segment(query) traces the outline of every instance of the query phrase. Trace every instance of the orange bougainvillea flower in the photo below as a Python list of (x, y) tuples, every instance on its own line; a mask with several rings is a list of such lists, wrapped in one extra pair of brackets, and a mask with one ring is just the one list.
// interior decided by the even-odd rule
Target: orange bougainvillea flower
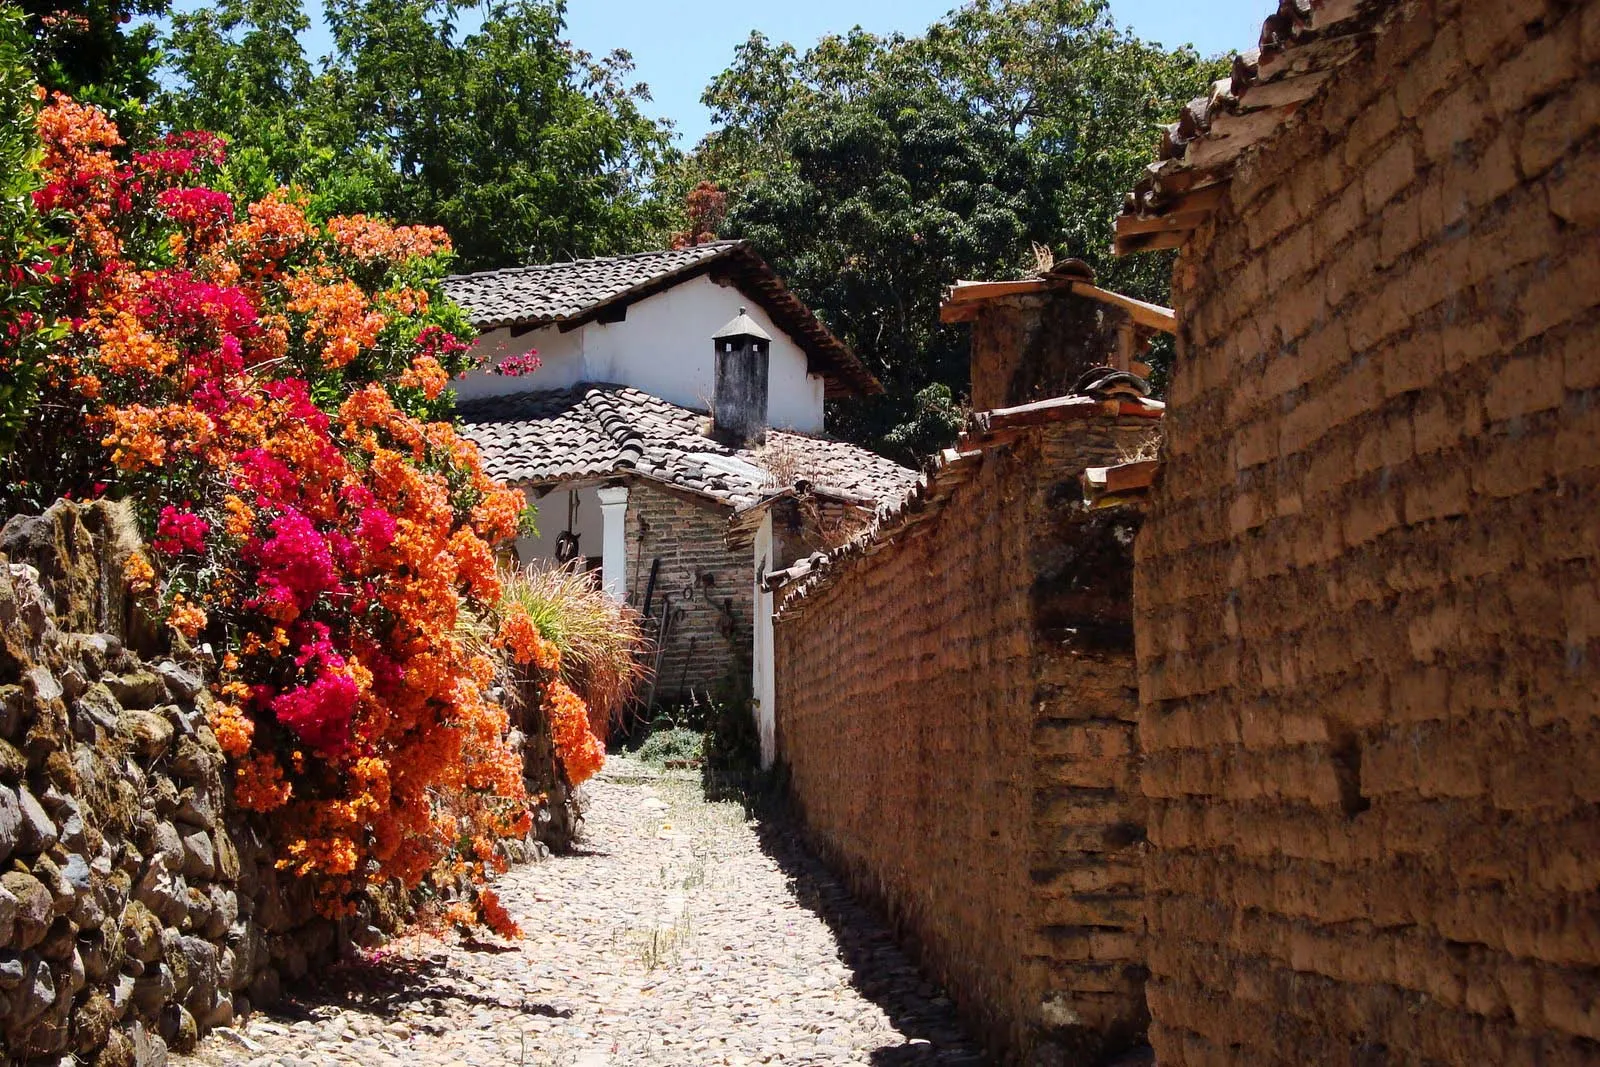
[(307, 316), (304, 340), (320, 346), (324, 366), (335, 369), (348, 365), (362, 350), (374, 344), (388, 320), (386, 316), (373, 309), (365, 292), (352, 281), (334, 279), (327, 271), (295, 274), (286, 281), (290, 295), (288, 311)]
[(517, 939), (522, 937), (522, 930), (502, 904), (497, 894), (492, 890), (486, 888), (479, 891), (478, 906), (484, 922), (490, 929), (508, 939)]
[(571, 784), (578, 785), (592, 777), (604, 763), (605, 750), (591, 728), (587, 706), (562, 680), (556, 678), (548, 686), (543, 707), (549, 719), (556, 749)]
[(225, 754), (236, 759), (243, 757), (249, 750), (254, 733), (254, 723), (236, 706), (228, 704), (218, 704), (213, 707), (208, 719), (220, 746)]
[(426, 257), (451, 250), (449, 238), (441, 227), (396, 226), (385, 220), (359, 215), (329, 219), (328, 230), (336, 245), (343, 251), (362, 261), (401, 260), (416, 257)]
[(398, 378), (398, 383), (401, 387), (419, 389), (429, 401), (437, 399), (448, 385), (449, 377), (441, 364), (434, 357), (424, 354), (418, 354), (414, 359), (410, 367)]
[(505, 613), (500, 632), (500, 645), (509, 652), (514, 662), (523, 665), (530, 665), (544, 671), (555, 672), (560, 670), (561, 661), (559, 649), (540, 633), (536, 624), (523, 608), (514, 606)]
[(192, 641), (205, 629), (208, 620), (205, 610), (187, 601), (182, 595), (176, 597), (169, 610), (167, 621), (168, 626)]
[(156, 577), (156, 572), (148, 560), (141, 554), (136, 553), (128, 557), (124, 567), (124, 575), (130, 591), (141, 594), (152, 590)]
[[(267, 813), (279, 869), (312, 880), (325, 915), (348, 915), (366, 886), (394, 881), (410, 887), (431, 874), (454, 891), (505, 866), (500, 838), (526, 834), (533, 823), (507, 712), (489, 693), (508, 669), (474, 637), (483, 624), (501, 626), (496, 551), (516, 535), (525, 497), (487, 477), (476, 447), (441, 420), (449, 376), (472, 365), (457, 332), (467, 320), (438, 290), (449, 242), (442, 231), (356, 216), (321, 224), (308, 217), (306, 195), (282, 188), (246, 206), (203, 183), (225, 160), (226, 144), (209, 133), (175, 133), (124, 158), (120, 133), (101, 111), (58, 97), (39, 110), (43, 183), (35, 199), (62, 233), (63, 284), (52, 291), (48, 320), (63, 325), (39, 411), (78, 412), (91, 432), (76, 447), (94, 490), (130, 499), (154, 526), (162, 571), (136, 555), (123, 568), (130, 589), (168, 605), (167, 626), (194, 641), (206, 635), (222, 665), (209, 725), (233, 766), (233, 800), (243, 810)], [(592, 773), (603, 753), (572, 724), (576, 694), (560, 689), (550, 698), (564, 763), (576, 781)], [(558, 669), (560, 655), (526, 617), (506, 618), (499, 641), (533, 676)], [(473, 897), (479, 921), (515, 929), (493, 894)]]

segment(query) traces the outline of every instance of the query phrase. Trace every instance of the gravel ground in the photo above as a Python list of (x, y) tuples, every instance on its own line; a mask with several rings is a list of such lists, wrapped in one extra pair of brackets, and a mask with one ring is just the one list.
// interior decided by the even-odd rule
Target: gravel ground
[(343, 965), (272, 1013), (258, 1013), (237, 1030), (215, 1031), (193, 1055), (172, 1057), (177, 1065), (248, 1064), (253, 1067), (347, 1064), (414, 1067), (623, 1067), (627, 1065), (774, 1064), (975, 1065), (985, 1062), (952, 1014), (951, 1003), (919, 975), (876, 920), (850, 898), (783, 826), (748, 822), (738, 804), (708, 802), (688, 772), (657, 773), (637, 762), (613, 757), (591, 785), (586, 837), (578, 854), (514, 869), (496, 883), (503, 902), (526, 932), (519, 942), (400, 938), (381, 962)]

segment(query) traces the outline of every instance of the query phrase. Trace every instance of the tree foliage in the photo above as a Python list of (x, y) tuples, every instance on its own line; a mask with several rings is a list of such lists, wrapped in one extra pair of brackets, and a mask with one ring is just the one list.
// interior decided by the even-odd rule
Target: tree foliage
[(144, 101), (155, 88), (159, 56), (157, 27), (147, 20), (135, 25), (133, 21), (164, 16), (170, 9), (170, 0), (17, 0), (34, 42), (31, 58), (33, 76), (49, 91), (59, 91), (114, 109), (130, 101)]
[[(630, 251), (662, 242), (670, 215), (650, 192), (653, 174), (670, 152), (670, 127), (643, 114), (648, 88), (629, 84), (631, 58), (620, 50), (598, 60), (564, 41), (565, 0), (502, 0), (470, 7), (455, 0), (330, 0), (325, 9), (336, 50), (315, 68), (297, 41), (307, 22), (298, 0), (220, 0), (212, 6), (175, 17), (167, 47), (176, 84), (158, 99), (157, 110), (169, 127), (223, 130), (233, 140), (235, 180), (259, 191), (284, 182), (318, 190), (313, 209), (323, 214), (361, 211), (447, 227), (466, 269)], [(463, 15), (481, 19), (470, 32), (462, 32)]]
[(1203, 61), (1192, 49), (1164, 50), (1115, 27), (1102, 0), (973, 0), (918, 37), (876, 36), (860, 30), (824, 39), (805, 53), (753, 33), (703, 95), (717, 126), (675, 176), (682, 188), (710, 180), (729, 194), (720, 236), (751, 237), (798, 291), (886, 382), (888, 397), (869, 405), (836, 410), (835, 427), (856, 439), (907, 459), (949, 440), (957, 423), (954, 401), (968, 386), (965, 332), (937, 325), (940, 288), (958, 278), (1012, 278), (1031, 268), (1034, 242), (1091, 262), (1105, 283), (1146, 299), (1166, 300), (1168, 263), (1160, 257), (1118, 262), (1109, 255), (1112, 216), (1149, 156), (1157, 125), (1219, 75), (1220, 63)]
[(54, 253), (32, 195), (38, 186), (39, 145), (33, 129), (37, 104), (24, 16), (15, 8), (0, 5), (0, 458), (9, 451), (34, 404), (39, 381), (50, 347), (62, 333), (46, 318), (44, 304), (55, 274)]

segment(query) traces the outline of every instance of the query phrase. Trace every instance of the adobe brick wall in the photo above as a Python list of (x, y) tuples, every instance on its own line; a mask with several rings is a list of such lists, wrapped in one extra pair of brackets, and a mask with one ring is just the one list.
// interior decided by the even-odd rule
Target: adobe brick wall
[(656, 691), (658, 702), (688, 701), (691, 689), (702, 700), (707, 693), (748, 690), (753, 637), (752, 560), (748, 551), (731, 551), (725, 543), (730, 509), (644, 482), (630, 484), (625, 527), (628, 603), (642, 610), (653, 559), (661, 558), (652, 611), (659, 617), (664, 594), (686, 613), (666, 644)]
[(1181, 255), (1174, 280), (1181, 330), (1170, 399), (1164, 476), (1136, 548), (1143, 785), (1148, 799), (1152, 1041), (1163, 1064), (1596, 1064), (1600, 1048), (1600, 340), (1600, 2), (1443, 1), (1405, 5), (1388, 29), (1233, 180), (1227, 204)]
[(1077, 379), (1090, 367), (1113, 364), (1116, 353), (1118, 329), (1130, 320), (1123, 310), (1062, 290), (1043, 295), (1014, 296), (984, 302), (972, 322), (970, 359), (971, 401), (974, 410), (994, 410), (1070, 394)]
[(929, 519), (868, 557), (858, 557), (776, 622), (779, 752), (813, 841), (859, 892), (877, 901), (997, 1051), (1019, 1055), (1048, 1040), (1091, 1055), (1133, 1043), (1145, 1029), (1140, 897), (1144, 827), (1134, 736), (1137, 711), (1131, 631), (1131, 544), (1136, 521), (1126, 513), (1084, 513), (1077, 474), (1086, 466), (1114, 462), (1152, 432), (1147, 418), (1056, 423), (986, 452), (980, 470)]

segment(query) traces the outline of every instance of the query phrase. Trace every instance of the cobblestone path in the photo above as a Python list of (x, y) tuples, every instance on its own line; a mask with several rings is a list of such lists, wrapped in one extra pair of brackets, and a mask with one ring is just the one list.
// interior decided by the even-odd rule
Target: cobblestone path
[(516, 868), (497, 882), (502, 900), (526, 932), (518, 943), (449, 943), (423, 938), (400, 939), (384, 963), (341, 966), (270, 1014), (258, 1013), (239, 1029), (213, 1032), (193, 1055), (172, 1060), (187, 1067), (358, 1064), (368, 1067), (614, 1067), (719, 1064), (983, 1064), (938, 991), (924, 982), (880, 926), (784, 830), (747, 823), (740, 806), (704, 801), (697, 781), (655, 774), (639, 763), (615, 758), (592, 784), (583, 853)]

